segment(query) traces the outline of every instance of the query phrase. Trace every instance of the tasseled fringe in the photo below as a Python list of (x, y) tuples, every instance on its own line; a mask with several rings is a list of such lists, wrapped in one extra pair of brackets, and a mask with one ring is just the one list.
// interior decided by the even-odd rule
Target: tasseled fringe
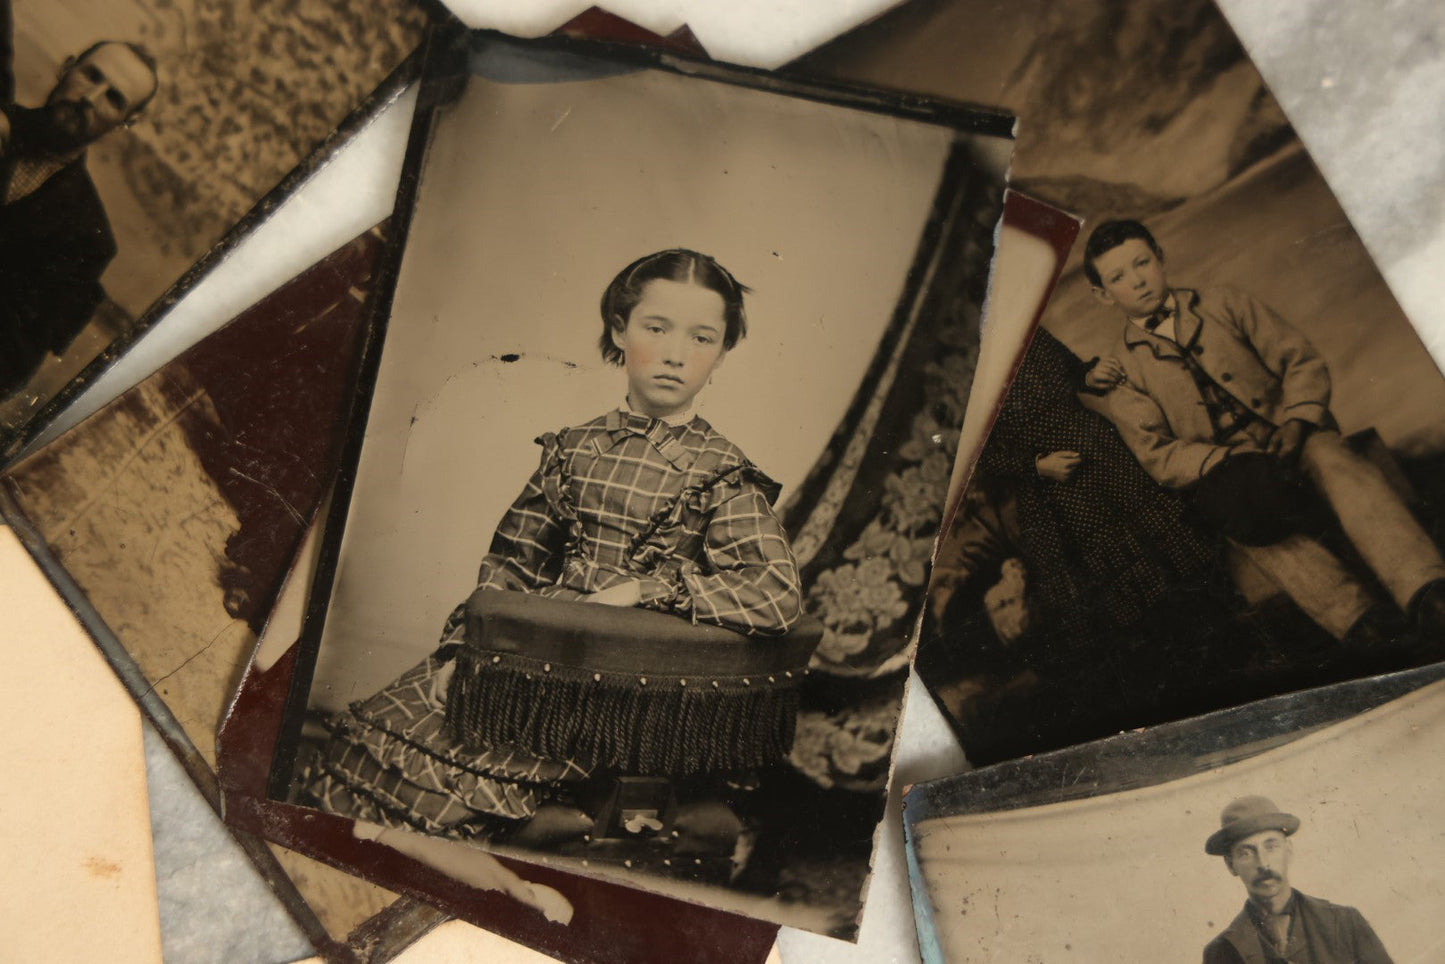
[(570, 760), (587, 767), (611, 769), (630, 774), (680, 776), (702, 772), (747, 769), (777, 762), (791, 751), (798, 712), (797, 682), (792, 672), (760, 677), (664, 677), (592, 672), (508, 654), (495, 654), (462, 647), (447, 695), (446, 721), (449, 734), (463, 745), (514, 746), (545, 758)]

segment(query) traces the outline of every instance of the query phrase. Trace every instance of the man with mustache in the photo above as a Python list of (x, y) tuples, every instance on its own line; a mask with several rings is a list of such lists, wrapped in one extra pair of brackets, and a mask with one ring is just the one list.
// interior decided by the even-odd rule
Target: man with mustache
[(61, 354), (89, 320), (104, 296), (99, 278), (117, 251), (106, 213), (86, 167), (86, 147), (135, 118), (157, 92), (154, 60), (141, 47), (118, 41), (99, 41), (63, 64), (58, 81), (42, 106), (32, 109), (15, 104), (9, 3), (0, 2), (0, 177), (0, 398), (21, 389), (49, 353)]
[(1231, 874), (1241, 879), (1249, 896), (1243, 909), (1226, 930), (1204, 947), (1203, 964), (1393, 964), (1383, 945), (1359, 911), (1303, 894), (1291, 887), (1288, 875), (1292, 852), (1291, 837), (1301, 824), (1296, 816), (1282, 812), (1264, 796), (1245, 796), (1232, 801), (1222, 812), (1220, 829), (1207, 839), (1205, 852), (1223, 858)]

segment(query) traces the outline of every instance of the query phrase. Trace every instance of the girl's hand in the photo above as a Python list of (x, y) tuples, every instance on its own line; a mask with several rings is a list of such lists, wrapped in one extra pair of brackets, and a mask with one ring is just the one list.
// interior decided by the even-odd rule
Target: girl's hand
[(1036, 460), (1036, 469), (1039, 476), (1057, 482), (1067, 481), (1083, 461), (1081, 455), (1077, 452), (1064, 450), (1051, 453), (1041, 456)]
[(581, 597), (581, 601), (586, 602), (625, 607), (638, 606), (641, 602), (641, 583), (637, 581), (628, 581)]

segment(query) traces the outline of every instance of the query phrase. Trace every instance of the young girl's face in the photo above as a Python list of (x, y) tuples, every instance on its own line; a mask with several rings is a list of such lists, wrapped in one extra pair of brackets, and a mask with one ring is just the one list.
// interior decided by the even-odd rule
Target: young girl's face
[(648, 282), (622, 331), (612, 330), (613, 343), (624, 353), (624, 365), (628, 379), (628, 403), (634, 410), (658, 418), (686, 411), (726, 355), (724, 340), (727, 328), (723, 298), (715, 291), (693, 283), (658, 279)]

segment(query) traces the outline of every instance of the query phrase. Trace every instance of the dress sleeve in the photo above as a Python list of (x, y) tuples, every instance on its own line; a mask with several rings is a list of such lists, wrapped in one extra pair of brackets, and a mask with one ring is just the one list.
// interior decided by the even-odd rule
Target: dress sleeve
[(1038, 484), (1041, 480), (1036, 466), (1039, 458), (1058, 451), (1083, 450), (1083, 432), (1078, 431), (1076, 413), (1083, 409), (1075, 394), (1083, 385), (1084, 373), (1091, 367), (1046, 331), (1039, 331), (1033, 338), (1009, 387), (979, 456), (979, 465), (992, 476), (1017, 484)]
[(802, 593), (798, 568), (782, 525), (772, 510), (768, 492), (774, 485), (752, 466), (742, 466), (717, 481), (710, 493), (713, 501), (704, 536), (703, 559), (681, 563), (672, 574), (665, 570), (654, 577), (667, 585), (667, 591), (649, 600), (648, 580), (644, 580), (644, 605), (688, 616), (696, 623), (717, 624), (748, 635), (784, 635), (802, 616)]
[(499, 523), (478, 574), (477, 588), (510, 590), (560, 596), (567, 593), (555, 586), (560, 574), (569, 529), (566, 496), (563, 490), (561, 447), (555, 435), (548, 434), (537, 440), (544, 447), (541, 463)]
[(1016, 399), (1011, 395), (1001, 407), (978, 456), (979, 466), (995, 477), (1017, 483), (1027, 483), (1038, 479), (1036, 463), (1038, 456), (1048, 453), (1037, 451), (1040, 442), (1035, 436), (1039, 421), (1021, 413)]

